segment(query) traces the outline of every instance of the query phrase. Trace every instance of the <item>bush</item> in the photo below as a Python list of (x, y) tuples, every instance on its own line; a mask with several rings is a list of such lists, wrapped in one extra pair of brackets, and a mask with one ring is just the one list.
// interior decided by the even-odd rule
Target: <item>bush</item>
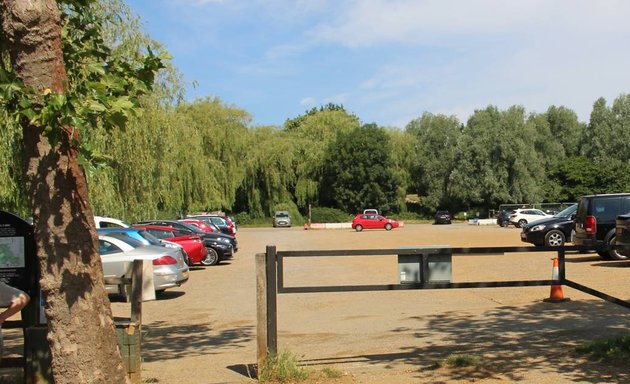
[(590, 355), (594, 359), (609, 361), (628, 361), (630, 358), (630, 333), (613, 338), (604, 340), (599, 340), (591, 342), (586, 342), (575, 349), (577, 353)]
[(314, 207), (311, 211), (312, 218), (310, 219), (314, 223), (333, 223), (348, 222), (352, 221), (353, 216), (350, 215), (338, 209), (323, 207)]
[(297, 357), (290, 352), (285, 351), (277, 355), (270, 355), (266, 360), (264, 365), (261, 370), (259, 380), (262, 382), (282, 382), (280, 383), (302, 381), (309, 377), (309, 372), (305, 369), (299, 366)]

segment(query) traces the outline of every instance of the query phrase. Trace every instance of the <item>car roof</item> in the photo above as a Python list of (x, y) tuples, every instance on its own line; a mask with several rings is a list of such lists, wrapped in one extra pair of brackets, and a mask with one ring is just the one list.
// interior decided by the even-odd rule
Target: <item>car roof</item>
[(157, 225), (145, 224), (137, 224), (133, 226), (136, 228), (141, 228), (152, 229), (170, 231), (177, 231), (177, 229), (170, 226)]

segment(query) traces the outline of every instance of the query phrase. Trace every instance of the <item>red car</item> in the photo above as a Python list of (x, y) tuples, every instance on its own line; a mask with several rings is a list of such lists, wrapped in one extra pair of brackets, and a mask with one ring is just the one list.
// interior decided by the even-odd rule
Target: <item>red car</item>
[(146, 225), (135, 225), (136, 228), (142, 228), (159, 239), (175, 243), (181, 245), (188, 255), (189, 263), (191, 265), (198, 264), (207, 265), (208, 252), (199, 236), (193, 235), (185, 235), (176, 230), (168, 226)]
[(190, 224), (195, 226), (199, 228), (205, 232), (212, 233), (217, 233), (221, 231), (215, 226), (208, 225), (207, 223), (201, 220), (195, 219), (180, 219), (178, 221)]
[(381, 229), (390, 230), (399, 227), (399, 223), (397, 221), (379, 215), (373, 214), (359, 214), (352, 220), (352, 228), (359, 232), (365, 229)]

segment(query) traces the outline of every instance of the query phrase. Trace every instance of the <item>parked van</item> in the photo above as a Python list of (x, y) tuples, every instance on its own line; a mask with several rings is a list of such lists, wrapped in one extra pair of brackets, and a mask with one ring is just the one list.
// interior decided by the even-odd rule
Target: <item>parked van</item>
[(579, 201), (575, 219), (575, 231), (574, 244), (578, 246), (595, 246), (602, 248), (597, 252), (602, 258), (620, 260), (626, 259), (627, 257), (617, 252), (614, 248), (616, 240), (616, 217), (630, 212), (630, 193), (620, 193), (618, 194), (607, 194), (583, 196)]

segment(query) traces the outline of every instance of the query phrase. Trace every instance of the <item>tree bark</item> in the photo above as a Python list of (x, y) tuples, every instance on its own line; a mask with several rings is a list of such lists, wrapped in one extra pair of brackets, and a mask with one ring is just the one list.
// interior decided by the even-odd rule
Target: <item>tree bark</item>
[[(56, 383), (128, 383), (120, 354), (109, 301), (104, 286), (96, 232), (84, 176), (77, 162), (78, 148), (78, 135), (69, 127), (64, 127), (57, 141), (53, 146), (44, 133), (44, 127), (32, 124), (26, 118), (21, 122), (24, 134), (25, 171), (29, 197), (33, 212), (38, 257), (41, 270), (40, 286), (46, 302), (45, 311), (49, 326), (48, 339), (52, 354), (52, 371)], [(0, 0), (3, 33), (6, 39), (13, 68), (23, 83), (40, 92), (47, 89), (62, 94), (67, 78), (62, 52), (61, 29), (58, 9), (55, 0)]]

